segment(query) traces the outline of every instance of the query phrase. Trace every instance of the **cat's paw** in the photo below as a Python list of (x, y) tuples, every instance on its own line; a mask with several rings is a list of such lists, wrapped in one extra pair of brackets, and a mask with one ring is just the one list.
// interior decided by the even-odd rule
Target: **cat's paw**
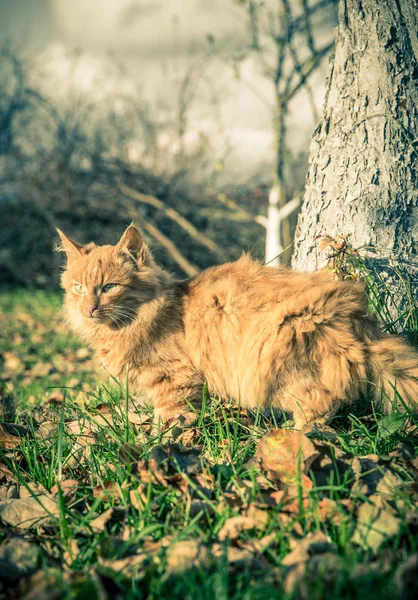
[(167, 414), (167, 412), (161, 413), (162, 411), (154, 410), (153, 431), (156, 434), (165, 434), (169, 432), (171, 438), (174, 439), (178, 438), (183, 432), (183, 430), (194, 426), (199, 418), (199, 413), (190, 411), (183, 411), (185, 412)]

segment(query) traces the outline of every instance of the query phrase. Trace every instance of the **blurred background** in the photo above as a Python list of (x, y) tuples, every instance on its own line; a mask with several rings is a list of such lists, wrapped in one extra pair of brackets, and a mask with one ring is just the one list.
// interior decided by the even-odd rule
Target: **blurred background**
[[(132, 219), (142, 229), (159, 262), (182, 277), (203, 268), (238, 257), (246, 249), (264, 260), (270, 190), (280, 190), (275, 202), (282, 206), (303, 191), (310, 137), (320, 115), (337, 17), (336, 0), (70, 0), (0, 0), (0, 285), (57, 288), (60, 257), (53, 252), (56, 225), (80, 242), (114, 243)], [(295, 211), (281, 227), (283, 248), (291, 244), (297, 216)]]

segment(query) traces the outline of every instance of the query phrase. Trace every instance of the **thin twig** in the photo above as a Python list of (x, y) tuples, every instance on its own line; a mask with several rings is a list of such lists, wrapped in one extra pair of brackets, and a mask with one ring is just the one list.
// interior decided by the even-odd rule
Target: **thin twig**
[(135, 219), (146, 232), (157, 240), (161, 245), (167, 249), (172, 258), (182, 269), (187, 275), (192, 276), (196, 274), (199, 270), (197, 266), (187, 260), (171, 240), (166, 237), (162, 232), (151, 223), (143, 218), (140, 214), (136, 214)]
[(212, 240), (207, 236), (201, 232), (192, 224), (174, 209), (165, 205), (161, 200), (151, 195), (141, 193), (129, 187), (122, 183), (119, 183), (118, 186), (121, 193), (143, 204), (149, 205), (161, 211), (169, 218), (175, 222), (191, 236), (195, 240), (207, 248), (222, 260), (226, 262), (230, 258), (225, 251), (221, 248)]

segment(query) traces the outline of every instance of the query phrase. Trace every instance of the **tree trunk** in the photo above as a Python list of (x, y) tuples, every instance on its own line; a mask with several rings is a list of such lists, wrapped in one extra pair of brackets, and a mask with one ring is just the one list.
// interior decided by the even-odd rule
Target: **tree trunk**
[(319, 251), (317, 236), (324, 234), (332, 236), (350, 234), (349, 240), (354, 247), (374, 246), (386, 256), (394, 256), (403, 262), (413, 279), (417, 280), (418, 264), (418, 0), (340, 0), (338, 30), (334, 57), (331, 65), (322, 120), (314, 133), (310, 153), (310, 161), (304, 202), (297, 227), (293, 267), (303, 270), (314, 270), (324, 265), (327, 256)]
[(286, 108), (283, 103), (280, 94), (276, 88), (276, 99), (274, 123), (274, 153), (273, 182), (269, 194), (269, 201), (267, 217), (265, 253), (265, 262), (271, 266), (279, 266), (279, 264), (289, 264), (291, 255), (290, 250), (284, 251), (291, 243), (290, 223), (288, 218), (281, 218), (280, 213), (280, 209), (284, 207), (286, 203), (286, 192), (284, 176), (284, 161), (286, 130), (285, 118)]

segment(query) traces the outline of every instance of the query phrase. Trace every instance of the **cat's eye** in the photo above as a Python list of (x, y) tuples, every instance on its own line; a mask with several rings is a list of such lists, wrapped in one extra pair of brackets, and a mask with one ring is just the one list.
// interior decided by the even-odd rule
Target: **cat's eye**
[(103, 286), (102, 291), (104, 293), (106, 293), (116, 288), (118, 284), (112, 283), (110, 284), (106, 284), (108, 285)]
[(85, 292), (85, 289), (83, 285), (78, 283), (77, 283), (75, 284), (74, 285), (74, 289), (77, 293), (81, 294)]

